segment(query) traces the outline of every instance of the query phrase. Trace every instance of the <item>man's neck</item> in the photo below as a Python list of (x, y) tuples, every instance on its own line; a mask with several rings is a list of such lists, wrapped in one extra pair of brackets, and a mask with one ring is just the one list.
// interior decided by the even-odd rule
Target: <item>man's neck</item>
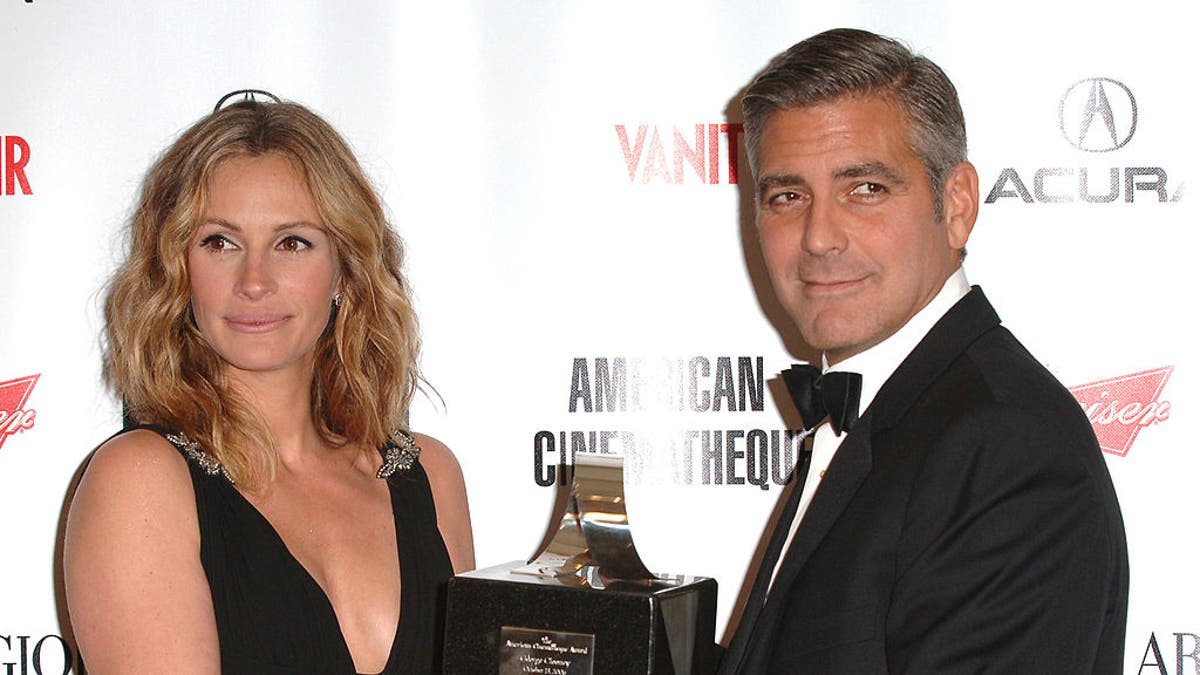
[(874, 398), (879, 389), (895, 370), (928, 333), (942, 316), (970, 291), (970, 287), (963, 268), (959, 267), (946, 281), (937, 294), (902, 327), (883, 341), (863, 351), (838, 361), (835, 366), (822, 357), (823, 370), (843, 370), (861, 373), (863, 378), (859, 409), (865, 410)]

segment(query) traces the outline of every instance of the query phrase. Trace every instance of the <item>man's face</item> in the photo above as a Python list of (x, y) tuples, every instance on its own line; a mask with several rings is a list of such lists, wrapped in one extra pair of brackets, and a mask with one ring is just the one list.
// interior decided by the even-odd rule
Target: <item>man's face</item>
[(974, 221), (976, 196), (967, 197), (972, 188), (977, 194), (977, 180), (970, 164), (960, 164), (947, 182), (945, 216), (939, 221), (934, 214), (934, 202), (924, 165), (909, 148), (907, 117), (895, 104), (884, 98), (848, 97), (810, 106), (774, 112), (768, 117), (761, 138), (757, 187), (759, 237), (776, 293), (808, 344), (823, 351), (832, 364), (872, 347), (892, 335), (932, 299), (959, 264), (959, 249), (964, 247)]

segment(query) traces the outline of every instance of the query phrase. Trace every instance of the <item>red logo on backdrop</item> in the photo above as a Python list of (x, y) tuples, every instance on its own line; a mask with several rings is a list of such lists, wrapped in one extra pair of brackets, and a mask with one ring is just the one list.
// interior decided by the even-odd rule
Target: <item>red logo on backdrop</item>
[(619, 145), (624, 158), (630, 182), (669, 184), (683, 184), (688, 181), (703, 184), (738, 183), (738, 139), (744, 129), (741, 123), (701, 123), (682, 128), (661, 129), (642, 123), (635, 128), (620, 124), (614, 125)]
[(30, 147), (27, 141), (20, 136), (12, 135), (0, 135), (0, 195), (16, 195), (18, 190), (25, 195), (31, 195), (32, 191), (26, 172), (26, 167), (30, 158)]
[(3, 382), (0, 382), (0, 448), (9, 437), (32, 428), (36, 417), (36, 410), (24, 407), (41, 374), (36, 374)]
[(1173, 365), (1072, 387), (1070, 391), (1080, 403), (1092, 426), (1103, 451), (1120, 456), (1126, 455), (1141, 429), (1169, 419), (1170, 402), (1158, 399), (1173, 369)]

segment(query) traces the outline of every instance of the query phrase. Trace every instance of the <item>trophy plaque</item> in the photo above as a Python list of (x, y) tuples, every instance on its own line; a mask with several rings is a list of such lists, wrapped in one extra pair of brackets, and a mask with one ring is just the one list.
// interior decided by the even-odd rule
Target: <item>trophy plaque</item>
[(625, 507), (622, 460), (618, 457), (578, 454), (575, 461), (573, 478), (555, 531), (532, 562), (517, 561), (455, 576), (449, 583), (443, 672), (449, 675), (626, 675), (631, 674), (706, 675), (714, 670), (716, 583), (712, 578), (649, 573), (634, 548)]

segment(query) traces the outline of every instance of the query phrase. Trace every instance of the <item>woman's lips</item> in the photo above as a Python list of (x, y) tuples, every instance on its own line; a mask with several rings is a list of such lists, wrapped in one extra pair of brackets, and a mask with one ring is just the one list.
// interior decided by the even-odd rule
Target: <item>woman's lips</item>
[(272, 331), (278, 328), (288, 321), (292, 317), (284, 314), (266, 314), (256, 313), (254, 314), (237, 314), (225, 316), (225, 321), (235, 331), (245, 333), (263, 333)]

